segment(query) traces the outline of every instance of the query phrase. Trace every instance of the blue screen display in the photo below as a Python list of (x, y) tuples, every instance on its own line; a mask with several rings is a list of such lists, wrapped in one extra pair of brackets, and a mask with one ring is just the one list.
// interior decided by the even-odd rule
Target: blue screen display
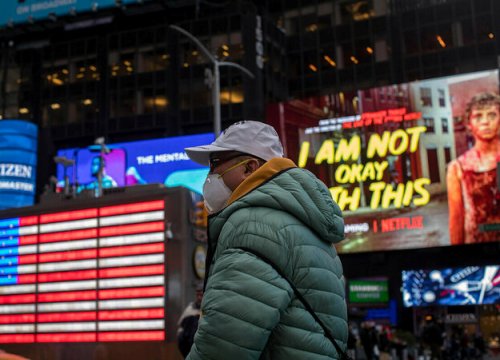
[[(75, 13), (80, 13), (100, 10), (100, 9), (116, 7), (116, 0), (26, 0), (22, 2), (15, 0), (1, 0), (2, 6), (2, 10), (0, 13), (0, 26), (4, 26), (8, 24), (16, 24), (39, 20), (47, 19), (50, 14), (58, 16), (66, 16)], [(141, 2), (137, 0), (122, 0), (121, 4), (125, 5), (138, 4)]]
[(470, 267), (450, 268), (431, 270), (411, 270), (402, 272), (403, 289), (403, 301), (405, 307), (422, 306), (445, 305), (449, 306), (456, 305), (469, 305), (492, 304), (500, 303), (500, 266), (468, 266)]
[(38, 129), (36, 125), (30, 122), (22, 120), (0, 120), (0, 209), (5, 209), (15, 207), (20, 207), (33, 205), (35, 192), (37, 160)]
[[(190, 160), (184, 151), (185, 147), (204, 145), (214, 142), (214, 134), (208, 133), (206, 134), (185, 136), (112, 144), (107, 145), (111, 152), (104, 155), (104, 167), (103, 184), (104, 188), (142, 184), (160, 183), (170, 187), (177, 186), (182, 186), (201, 194), (204, 181), (209, 169)], [(98, 147), (93, 146), (89, 148), (77, 149), (67, 149), (58, 151), (58, 155), (75, 161), (75, 165), (67, 168), (66, 173), (62, 164), (57, 167), (58, 186), (62, 186), (65, 175), (68, 176), (69, 182), (76, 185), (78, 191), (97, 188), (97, 173), (100, 162), (100, 152)]]

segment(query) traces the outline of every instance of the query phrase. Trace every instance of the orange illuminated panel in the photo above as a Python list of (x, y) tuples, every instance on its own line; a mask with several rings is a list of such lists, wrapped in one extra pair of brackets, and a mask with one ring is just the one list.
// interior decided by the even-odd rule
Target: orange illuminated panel
[(103, 248), (99, 249), (99, 257), (114, 257), (132, 255), (142, 254), (159, 253), (164, 253), (164, 243), (154, 243), (152, 244), (146, 244), (126, 246), (121, 246), (109, 248)]
[(23, 236), (19, 236), (19, 244), (22, 245), (29, 245), (36, 244), (38, 240), (38, 235), (21, 235)]
[(31, 303), (35, 302), (35, 295), (33, 294), (23, 294), (19, 295), (6, 295), (0, 296), (0, 304), (15, 304), (19, 303), (20, 304), (27, 303)]
[(73, 280), (80, 280), (93, 279), (97, 278), (97, 270), (82, 270), (78, 271), (62, 272), (38, 274), (38, 282), (44, 283), (45, 282), (70, 281)]
[(85, 249), (83, 250), (77, 250), (61, 252), (48, 253), (40, 254), (39, 257), (39, 262), (43, 263), (46, 262), (56, 262), (76, 260), (87, 259), (94, 259), (97, 255), (97, 249)]
[(95, 290), (86, 290), (82, 291), (57, 292), (53, 293), (38, 293), (38, 302), (58, 302), (65, 301), (88, 300), (94, 300), (98, 297)]
[(98, 341), (105, 341), (103, 342), (110, 341), (155, 341), (164, 340), (165, 336), (164, 331), (134, 331), (132, 332), (102, 332), (98, 334)]
[(33, 314), (17, 314), (15, 315), (0, 315), (0, 324), (5, 324), (24, 323), (31, 323), (35, 321), (35, 315)]
[(137, 203), (105, 207), (99, 209), (99, 214), (102, 218), (102, 216), (106, 216), (126, 214), (143, 212), (155, 210), (159, 210), (164, 209), (164, 200), (156, 200), (154, 201), (143, 202)]
[(37, 321), (41, 323), (54, 322), (63, 322), (86, 321), (95, 321), (97, 318), (97, 313), (94, 311), (85, 311), (81, 312), (74, 312), (52, 313), (39, 313), (37, 316)]
[(164, 296), (165, 292), (163, 286), (156, 286), (154, 287), (136, 288), (114, 289), (100, 290), (98, 294), (99, 299), (108, 299), (131, 298), (138, 298), (153, 297)]
[(121, 267), (105, 269), (99, 269), (99, 277), (102, 278), (128, 277), (135, 276), (158, 275), (164, 273), (164, 264), (159, 264), (157, 265), (149, 265), (130, 267)]
[(92, 208), (90, 209), (86, 209), (73, 211), (69, 211), (42, 215), (40, 217), (40, 223), (42, 224), (49, 223), (66, 221), (84, 219), (89, 218), (93, 218), (97, 217), (98, 212), (96, 208)]
[(36, 341), (39, 342), (96, 342), (96, 332), (91, 332), (89, 333), (60, 333), (38, 334), (36, 336)]
[(64, 232), (51, 233), (47, 234), (39, 234), (39, 240), (41, 243), (54, 242), (67, 241), (80, 239), (93, 238), (97, 237), (97, 229), (87, 229), (83, 230), (76, 230)]
[(0, 343), (31, 343), (35, 341), (35, 335), (31, 334), (7, 334), (3, 335), (4, 334), (0, 335)]
[(141, 309), (119, 310), (104, 310), (98, 312), (98, 320), (102, 321), (121, 320), (147, 319), (159, 319), (164, 317), (164, 308), (150, 308), (148, 309)]
[(99, 236), (101, 237), (110, 236), (114, 236), (130, 234), (146, 233), (151, 232), (164, 231), (164, 221), (158, 221), (156, 222), (143, 223), (127, 225), (113, 226), (102, 228), (99, 229)]

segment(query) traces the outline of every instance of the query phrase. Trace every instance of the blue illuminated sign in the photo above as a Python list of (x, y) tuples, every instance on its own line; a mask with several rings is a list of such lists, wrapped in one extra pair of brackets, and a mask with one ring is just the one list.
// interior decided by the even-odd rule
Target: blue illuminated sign
[(37, 152), (37, 140), (38, 132), (35, 124), (21, 120), (0, 120), (0, 209), (5, 209), (13, 207), (19, 207), (32, 205), (34, 200), (36, 176)]
[[(65, 16), (71, 14), (94, 11), (98, 11), (99, 9), (115, 7), (118, 1), (114, 0), (26, 0), (23, 2), (16, 0), (2, 0), (2, 10), (0, 13), (0, 26), (4, 26), (8, 24), (16, 24), (46, 19), (52, 14), (58, 16)], [(140, 0), (120, 0), (123, 5), (140, 3)]]
[[(203, 134), (121, 143), (109, 144), (110, 153), (104, 155), (104, 165), (103, 188), (141, 184), (160, 183), (170, 187), (177, 186), (182, 186), (201, 194), (204, 181), (209, 169), (190, 160), (183, 148), (208, 144), (214, 141), (214, 134)], [(75, 160), (75, 167), (69, 167), (66, 174), (70, 183), (76, 184), (78, 191), (98, 188), (97, 175), (100, 162), (99, 158), (100, 154), (98, 149), (68, 149), (58, 151), (58, 155)], [(65, 175), (63, 165), (58, 165), (57, 173), (60, 187), (62, 187)]]

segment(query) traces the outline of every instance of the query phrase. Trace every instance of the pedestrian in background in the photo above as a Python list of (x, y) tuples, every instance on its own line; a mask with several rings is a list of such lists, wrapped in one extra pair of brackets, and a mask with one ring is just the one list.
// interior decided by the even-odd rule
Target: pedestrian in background
[(189, 353), (193, 343), (195, 334), (198, 328), (198, 325), (201, 312), (201, 304), (203, 296), (203, 287), (201, 284), (196, 287), (196, 300), (188, 304), (178, 321), (177, 341), (179, 350), (185, 359)]
[[(343, 222), (338, 205), (334, 203), (327, 187), (310, 172), (299, 168), (290, 160), (283, 157), (283, 149), (277, 134), (271, 126), (255, 121), (243, 121), (234, 124), (227, 129), (210, 145), (187, 148), (186, 152), (193, 161), (211, 167), (202, 191), (209, 214), (207, 268), (206, 284), (199, 327), (188, 359), (269, 359), (278, 360), (309, 359), (337, 359), (344, 355), (347, 341), (347, 317), (342, 266), (333, 245), (344, 238)], [(311, 306), (310, 311), (305, 308), (300, 296)], [(294, 293), (293, 286), (301, 295)]]

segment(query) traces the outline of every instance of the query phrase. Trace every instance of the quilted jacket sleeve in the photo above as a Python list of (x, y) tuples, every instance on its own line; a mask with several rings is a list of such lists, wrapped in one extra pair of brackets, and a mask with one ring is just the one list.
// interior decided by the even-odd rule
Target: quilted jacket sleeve
[(238, 249), (226, 249), (213, 265), (213, 270), (209, 279), (202, 304), (202, 316), (192, 349), (187, 359), (192, 360), (202, 359), (206, 360), (227, 359), (243, 360), (248, 359), (259, 359), (273, 328), (279, 323), (281, 312), (286, 309), (291, 300), (292, 291), (288, 284), (271, 266), (250, 254)]

